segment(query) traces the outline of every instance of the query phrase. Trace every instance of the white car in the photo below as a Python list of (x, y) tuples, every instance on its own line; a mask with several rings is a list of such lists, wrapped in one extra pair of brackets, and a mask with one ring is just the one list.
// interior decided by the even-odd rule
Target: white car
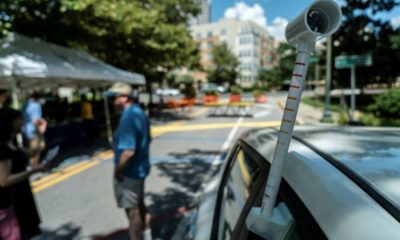
[(181, 93), (180, 92), (178, 89), (170, 88), (158, 88), (160, 89), (156, 89), (155, 93), (158, 95), (163, 96), (177, 96)]
[(205, 85), (204, 85), (201, 90), (204, 93), (210, 91), (216, 91), (221, 94), (226, 93), (227, 91), (225, 87), (217, 85), (218, 84), (213, 83), (209, 83)]
[[(252, 231), (246, 221), (252, 208), (261, 206), (263, 195), (277, 140), (278, 130), (271, 129), (252, 130), (243, 134), (231, 151), (220, 172), (205, 188), (197, 209), (192, 216), (192, 220), (186, 237), (190, 239), (252, 239), (349, 239), (354, 240), (377, 239), (400, 239), (400, 128), (326, 127), (303, 127), (296, 128), (291, 142), (276, 205), (286, 211), (289, 224), (281, 238), (260, 236)], [(258, 221), (257, 225), (263, 227), (263, 222)]]

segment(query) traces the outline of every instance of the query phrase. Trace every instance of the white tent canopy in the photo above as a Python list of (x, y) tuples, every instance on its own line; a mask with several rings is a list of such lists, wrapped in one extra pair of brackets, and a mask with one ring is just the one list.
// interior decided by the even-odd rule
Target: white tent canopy
[(19, 34), (11, 33), (0, 42), (0, 88), (11, 88), (15, 84), (14, 86), (24, 90), (27, 89), (48, 88), (62, 86), (80, 87), (87, 86), (99, 86), (108, 85), (112, 82), (122, 81), (127, 83), (139, 85), (145, 83), (145, 79), (143, 75), (126, 71), (116, 68), (101, 61), (84, 52), (79, 51), (47, 43), (26, 37)]

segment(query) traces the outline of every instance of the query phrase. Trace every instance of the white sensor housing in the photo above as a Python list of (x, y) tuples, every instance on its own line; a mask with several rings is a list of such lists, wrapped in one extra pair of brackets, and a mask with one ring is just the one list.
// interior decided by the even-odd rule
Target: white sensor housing
[(301, 42), (314, 42), (320, 39), (330, 35), (334, 33), (339, 27), (341, 23), (342, 12), (340, 6), (332, 0), (316, 0), (299, 15), (292, 21), (287, 25), (285, 33), (287, 41), (292, 45), (296, 47)]

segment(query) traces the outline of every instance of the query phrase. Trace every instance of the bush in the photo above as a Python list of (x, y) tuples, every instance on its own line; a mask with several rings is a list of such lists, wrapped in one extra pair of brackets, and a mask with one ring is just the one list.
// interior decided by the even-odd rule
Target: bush
[(218, 96), (219, 94), (217, 90), (207, 90), (206, 92), (205, 90), (205, 95), (207, 95)]
[(368, 110), (374, 114), (376, 116), (383, 119), (384, 121), (385, 122), (392, 123), (396, 124), (400, 118), (400, 88), (395, 88), (384, 92), (376, 97), (374, 103), (368, 106)]
[(252, 95), (255, 97), (261, 96), (265, 95), (265, 91), (257, 89), (255, 89), (254, 91), (253, 89)]
[(196, 91), (192, 84), (186, 84), (184, 91), (184, 94), (186, 98), (194, 98), (196, 95)]
[(232, 86), (230, 89), (230, 93), (233, 94), (238, 95), (236, 94), (241, 94), (241, 92), (242, 92), (240, 87), (238, 86)]
[(381, 125), (381, 121), (372, 114), (370, 113), (366, 113), (368, 114), (363, 114), (360, 119), (360, 123), (361, 122), (366, 126), (379, 126)]

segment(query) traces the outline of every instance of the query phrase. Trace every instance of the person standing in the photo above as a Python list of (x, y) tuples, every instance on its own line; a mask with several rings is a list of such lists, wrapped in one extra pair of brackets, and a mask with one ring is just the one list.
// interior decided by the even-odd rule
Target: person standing
[[(29, 157), (24, 150), (20, 148), (16, 142), (16, 138), (21, 129), (22, 121), (22, 116), (20, 112), (12, 109), (2, 108), (0, 111), (0, 239), (9, 240), (29, 239), (41, 233), (39, 226), (41, 221), (37, 210), (36, 205), (29, 181), (29, 177), (33, 174), (46, 169), (47, 165), (39, 164), (32, 166), (31, 170), (26, 170)], [(44, 132), (45, 129), (40, 128), (39, 131)]]
[(81, 95), (81, 115), (83, 122), (82, 122), (84, 133), (85, 131), (85, 144), (92, 144), (94, 139), (93, 128), (94, 120), (92, 103), (87, 100), (86, 95)]
[(117, 110), (121, 114), (117, 128), (115, 132), (113, 146), (115, 159), (114, 182), (114, 191), (118, 207), (125, 209), (129, 222), (129, 233), (131, 240), (139, 240), (142, 234), (144, 240), (151, 240), (150, 219), (150, 215), (144, 202), (144, 189), (145, 179), (148, 175), (150, 170), (149, 151), (149, 146), (151, 141), (149, 120), (143, 111), (134, 101), (132, 94), (132, 89), (128, 84), (120, 83), (115, 83), (107, 92), (115, 97), (114, 104)]
[(38, 93), (34, 92), (23, 108), (23, 118), (24, 122), (23, 127), (23, 134), (27, 143), (29, 155), (32, 156), (30, 164), (34, 166), (38, 164), (40, 159), (40, 152), (45, 149), (45, 142), (42, 134), (39, 133), (38, 130), (40, 127), (46, 129), (47, 123), (42, 117), (42, 108), (39, 102), (40, 97)]
[(0, 109), (5, 108), (9, 108), (11, 104), (12, 101), (10, 93), (5, 89), (0, 89)]

